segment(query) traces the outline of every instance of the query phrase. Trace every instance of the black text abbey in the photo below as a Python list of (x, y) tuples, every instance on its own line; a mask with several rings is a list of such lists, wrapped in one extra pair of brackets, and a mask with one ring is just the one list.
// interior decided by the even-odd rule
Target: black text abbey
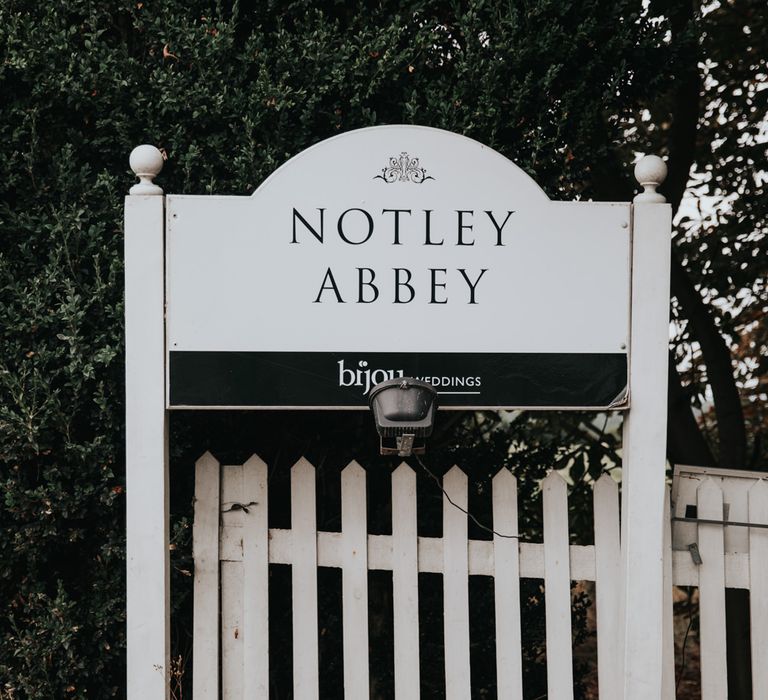
[[(373, 212), (357, 207), (347, 209), (334, 216), (329, 215), (327, 209), (319, 207), (308, 213), (293, 208), (291, 244), (324, 245), (329, 234), (345, 245), (360, 246), (384, 238), (388, 244), (395, 246), (487, 246), (504, 247), (506, 227), (514, 211), (495, 212), (490, 210), (453, 210), (447, 219), (443, 217), (439, 231), (434, 225), (434, 210), (383, 209)], [(341, 275), (329, 265), (319, 277), (314, 303), (345, 303), (368, 304), (377, 302), (401, 304), (409, 304), (418, 299), (430, 304), (447, 304), (450, 299), (459, 303), (480, 304), (482, 282), (489, 270), (481, 267), (427, 267), (418, 271), (406, 264), (396, 267), (380, 268), (361, 266)]]

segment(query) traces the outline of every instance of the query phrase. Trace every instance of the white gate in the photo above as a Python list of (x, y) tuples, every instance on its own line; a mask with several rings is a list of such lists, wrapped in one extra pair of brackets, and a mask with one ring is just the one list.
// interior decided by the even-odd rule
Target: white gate
[[(620, 697), (620, 540), (618, 486), (607, 473), (594, 484), (594, 545), (569, 545), (567, 483), (554, 471), (541, 482), (544, 533), (543, 544), (518, 540), (517, 483), (511, 472), (501, 469), (492, 480), (494, 540), (468, 540), (467, 497), (467, 476), (455, 465), (443, 478), (443, 538), (417, 536), (416, 473), (404, 462), (392, 473), (392, 535), (368, 535), (366, 507), (366, 471), (354, 461), (343, 470), (341, 478), (342, 532), (323, 532), (316, 529), (315, 467), (302, 458), (291, 469), (291, 529), (268, 528), (267, 465), (255, 455), (242, 465), (222, 466), (208, 452), (196, 462), (194, 541), (194, 700), (269, 698), (269, 563), (292, 566), (293, 672), (294, 698), (319, 698), (318, 610), (317, 567), (334, 567), (342, 570), (343, 661), (345, 697), (358, 700), (369, 696), (368, 570), (392, 571), (394, 642), (394, 681), (396, 698), (418, 698), (420, 682), (418, 572), (437, 573), (443, 576), (446, 698), (465, 700), (471, 696), (468, 577), (494, 576), (497, 697), (523, 700), (520, 578), (543, 579), (545, 595), (548, 700), (573, 699), (573, 664), (571, 622), (571, 581), (595, 581), (599, 691), (602, 698)], [(768, 698), (768, 666), (763, 662), (768, 643), (768, 528), (748, 528), (749, 552), (729, 553), (725, 551), (723, 524), (699, 523), (697, 559), (688, 551), (673, 551), (667, 528), (665, 576), (664, 700), (675, 698), (675, 659), (672, 620), (672, 584), (699, 588), (702, 700), (727, 697), (725, 587), (750, 589), (754, 698)], [(698, 489), (698, 518), (719, 521), (723, 515), (723, 492), (715, 480), (704, 478)], [(768, 481), (756, 479), (749, 493), (749, 522), (768, 523)]]
[[(221, 689), (223, 698), (268, 698), (269, 683), (268, 614), (268, 564), (289, 564), (292, 568), (294, 698), (318, 698), (317, 597), (317, 567), (337, 567), (342, 569), (344, 676), (345, 698), (368, 698), (369, 688), (367, 571), (392, 570), (394, 613), (394, 673), (396, 698), (419, 697), (419, 645), (418, 572), (438, 573), (443, 575), (446, 698), (471, 698), (468, 576), (494, 576), (498, 697), (522, 699), (522, 661), (520, 619), (519, 578), (543, 579), (546, 595), (547, 680), (550, 700), (573, 698), (571, 631), (571, 580), (596, 581), (596, 591), (600, 688), (604, 697), (617, 697), (621, 691), (619, 637), (620, 599), (619, 506), (617, 484), (606, 474), (594, 488), (595, 546), (569, 545), (567, 483), (554, 471), (542, 483), (544, 543), (518, 542), (516, 478), (504, 469), (493, 478), (493, 540), (468, 540), (468, 516), (443, 497), (443, 538), (421, 537), (417, 534), (416, 473), (403, 463), (392, 474), (392, 535), (368, 535), (366, 517), (366, 472), (354, 461), (343, 470), (341, 480), (342, 532), (321, 532), (316, 529), (315, 468), (303, 458), (291, 470), (291, 530), (267, 528), (267, 465), (255, 455), (242, 466), (222, 466), (208, 453), (197, 462), (194, 543), (195, 569), (194, 700), (219, 698), (219, 638), (221, 634)], [(455, 505), (467, 509), (467, 476), (455, 465), (444, 477), (443, 488)]]

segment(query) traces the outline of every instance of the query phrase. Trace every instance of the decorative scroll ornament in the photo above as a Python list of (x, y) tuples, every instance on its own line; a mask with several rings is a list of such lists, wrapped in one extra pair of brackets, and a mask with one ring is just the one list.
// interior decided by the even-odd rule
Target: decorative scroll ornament
[(373, 177), (373, 179), (381, 179), (388, 183), (401, 182), (412, 182), (417, 184), (421, 184), (427, 180), (434, 180), (435, 178), (426, 174), (426, 169), (419, 166), (419, 158), (409, 156), (407, 152), (401, 152), (400, 156), (390, 157), (389, 162), (389, 166), (382, 169), (381, 174)]

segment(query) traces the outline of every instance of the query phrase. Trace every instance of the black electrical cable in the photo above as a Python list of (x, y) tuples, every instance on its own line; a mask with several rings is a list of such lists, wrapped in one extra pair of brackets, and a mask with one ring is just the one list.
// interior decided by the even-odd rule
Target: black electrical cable
[(475, 516), (458, 504), (453, 501), (449, 494), (445, 491), (440, 480), (424, 463), (417, 455), (413, 455), (416, 460), (421, 467), (431, 478), (436, 484), (447, 500), (452, 505), (460, 511), (468, 516), (475, 524), (483, 530), (502, 538), (515, 539), (522, 541), (526, 541), (519, 535), (512, 535), (500, 533), (494, 529), (480, 522)]

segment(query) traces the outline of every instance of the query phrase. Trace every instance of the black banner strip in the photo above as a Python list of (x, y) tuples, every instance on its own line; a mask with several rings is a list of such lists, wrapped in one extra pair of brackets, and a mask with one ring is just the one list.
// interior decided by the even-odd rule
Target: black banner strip
[(440, 407), (493, 408), (537, 407), (558, 408), (603, 408), (622, 403), (627, 393), (627, 355), (622, 353), (567, 354), (563, 353), (442, 353), (229, 352), (171, 351), (169, 361), (169, 405), (173, 408), (195, 407), (272, 408), (362, 408), (367, 406), (367, 391), (376, 383), (398, 376), (416, 377), (432, 383), (438, 390)]

